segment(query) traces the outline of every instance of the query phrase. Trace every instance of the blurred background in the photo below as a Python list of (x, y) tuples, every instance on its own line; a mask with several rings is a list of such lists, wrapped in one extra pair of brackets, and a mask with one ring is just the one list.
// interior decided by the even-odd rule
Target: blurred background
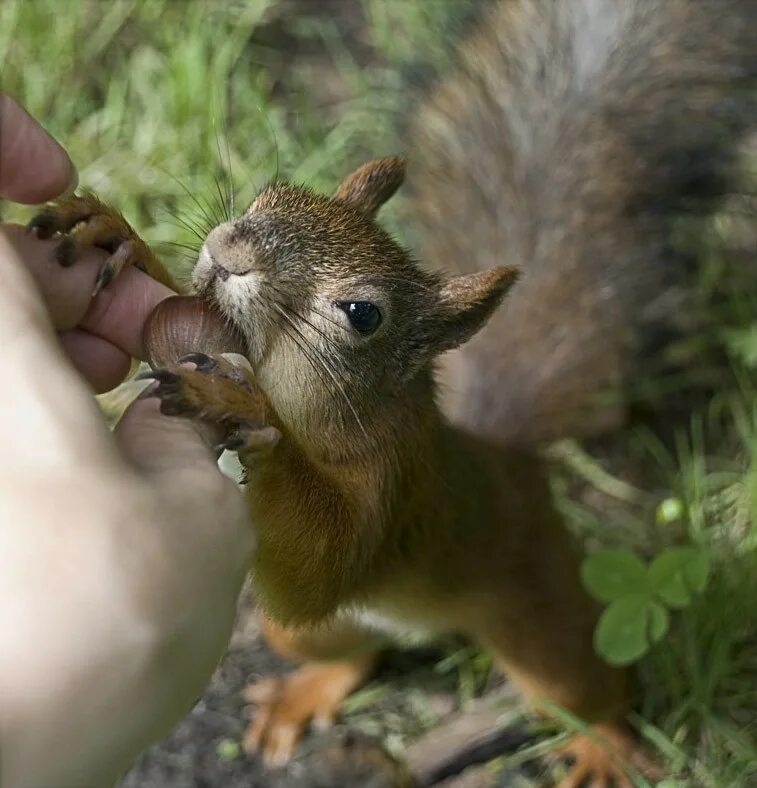
[(4, 0), (0, 9), (0, 61), (4, 89), (19, 98), (65, 144), (79, 168), (81, 184), (114, 201), (150, 241), (192, 242), (193, 234), (184, 225), (234, 198), (238, 208), (249, 203), (257, 190), (276, 174), (321, 189), (331, 189), (345, 172), (368, 157), (395, 151), (397, 114), (408, 97), (399, 87), (419, 78), (418, 65), (428, 72), (444, 58), (443, 35), (481, 2), (374, 0), (179, 0), (68, 0), (64, 5), (52, 0)]
[[(204, 234), (228, 210), (241, 211), (268, 179), (277, 176), (330, 192), (346, 172), (368, 158), (402, 152), (402, 125), (420, 89), (449, 63), (450, 43), (485, 0), (1, 0), (0, 5), (0, 74), (3, 89), (18, 98), (67, 148), (79, 169), (81, 183), (118, 207), (179, 275), (188, 273)], [(718, 339), (725, 342), (731, 385), (707, 403), (672, 441), (662, 441), (652, 429), (638, 428), (608, 445), (583, 447), (571, 442), (554, 447), (554, 486), (573, 531), (588, 550), (616, 547), (650, 558), (681, 541), (694, 546), (708, 566), (706, 589), (672, 614), (669, 631), (659, 643), (646, 642), (639, 657), (638, 728), (658, 747), (673, 774), (666, 786), (745, 786), (757, 784), (757, 506), (757, 397), (753, 384), (757, 355), (757, 315), (752, 294), (730, 293), (722, 300)], [(560, 732), (527, 716), (508, 686), (493, 674), (488, 656), (458, 639), (390, 654), (377, 679), (349, 699), (342, 722), (330, 733), (309, 738), (287, 772), (267, 773), (238, 747), (248, 714), (239, 693), (250, 678), (286, 667), (261, 643), (248, 599), (229, 653), (203, 700), (172, 737), (148, 751), (121, 783), (121, 788), (185, 788), (205, 786), (376, 786), (401, 784), (407, 765), (431, 784), (464, 787), (542, 785), (545, 767), (530, 760), (553, 745)], [(712, 287), (725, 256), (735, 259), (742, 248), (755, 254), (753, 204), (736, 195), (730, 209), (702, 233), (682, 228), (682, 240), (707, 259), (701, 287)], [(402, 220), (402, 196), (382, 213), (382, 221), (411, 247), (414, 239)], [(107, 417), (115, 419), (132, 389), (101, 398)], [(3, 220), (27, 221), (31, 211), (0, 203)]]

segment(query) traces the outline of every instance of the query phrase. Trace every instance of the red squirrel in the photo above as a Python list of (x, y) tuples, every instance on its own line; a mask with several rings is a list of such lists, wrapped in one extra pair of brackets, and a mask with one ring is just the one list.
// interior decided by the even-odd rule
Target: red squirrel
[[(333, 720), (341, 701), (370, 674), (381, 648), (395, 633), (457, 631), (484, 645), (533, 702), (557, 703), (590, 722), (590, 733), (573, 735), (563, 751), (574, 759), (561, 787), (629, 785), (629, 766), (653, 777), (660, 771), (627, 730), (628, 674), (601, 661), (591, 646), (597, 610), (579, 582), (578, 559), (553, 504), (540, 448), (555, 437), (587, 434), (619, 424), (623, 408), (599, 408), (596, 396), (630, 375), (649, 306), (680, 266), (669, 242), (675, 215), (686, 204), (713, 210), (740, 137), (754, 122), (754, 102), (733, 100), (726, 88), (755, 72), (753, 2), (629, 0), (498, 0), (462, 44), (452, 70), (418, 110), (410, 131), (411, 213), (421, 232), (421, 265), (377, 224), (376, 213), (404, 181), (404, 158), (372, 160), (348, 176), (330, 197), (282, 182), (269, 185), (243, 214), (213, 229), (205, 241), (192, 277), (192, 290), (225, 317), (244, 341), (249, 370), (198, 347), (188, 361), (156, 369), (147, 395), (159, 397), (166, 413), (218, 422), (246, 470), (246, 494), (258, 544), (251, 574), (267, 637), (276, 650), (305, 664), (281, 680), (264, 679), (247, 690), (258, 709), (243, 742), (275, 764), (287, 760), (308, 720)], [(114, 252), (112, 269), (135, 262), (163, 281), (171, 281), (157, 259), (121, 217), (93, 197), (75, 197), (48, 208), (32, 224), (46, 233), (63, 232), (61, 257), (71, 256), (79, 243), (99, 243)]]

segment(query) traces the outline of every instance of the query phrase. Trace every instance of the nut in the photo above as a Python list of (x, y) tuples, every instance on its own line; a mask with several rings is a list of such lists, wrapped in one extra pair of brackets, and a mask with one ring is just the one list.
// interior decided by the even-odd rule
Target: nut
[(148, 318), (144, 327), (143, 340), (147, 360), (152, 368), (170, 366), (189, 353), (199, 352), (214, 356), (223, 353), (236, 353), (246, 355), (246, 343), (228, 320), (204, 300), (196, 296), (172, 296), (159, 303)]

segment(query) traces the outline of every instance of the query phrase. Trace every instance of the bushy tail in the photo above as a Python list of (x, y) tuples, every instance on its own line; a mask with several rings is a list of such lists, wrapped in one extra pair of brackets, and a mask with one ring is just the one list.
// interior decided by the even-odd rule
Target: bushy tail
[(448, 409), (454, 419), (486, 435), (528, 446), (568, 435), (585, 435), (617, 422), (622, 404), (596, 400), (636, 376), (643, 345), (690, 318), (679, 297), (691, 260), (675, 249), (680, 216), (711, 217), (740, 171), (739, 146), (757, 120), (757, 2), (753, 0), (498, 0), (461, 48), (459, 63), (419, 110), (414, 124), (411, 160), (412, 208), (421, 231), (423, 259), (431, 264), (466, 271), (502, 264), (519, 265), (525, 273), (502, 308), (480, 335), (449, 360), (444, 380)]

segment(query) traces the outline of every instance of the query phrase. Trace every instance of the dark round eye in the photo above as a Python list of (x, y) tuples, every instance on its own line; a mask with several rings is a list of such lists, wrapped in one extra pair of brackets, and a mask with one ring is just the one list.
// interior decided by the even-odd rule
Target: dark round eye
[(381, 321), (381, 314), (377, 307), (370, 302), (360, 301), (356, 302), (339, 302), (338, 305), (347, 315), (353, 327), (361, 334), (369, 334), (376, 330)]

